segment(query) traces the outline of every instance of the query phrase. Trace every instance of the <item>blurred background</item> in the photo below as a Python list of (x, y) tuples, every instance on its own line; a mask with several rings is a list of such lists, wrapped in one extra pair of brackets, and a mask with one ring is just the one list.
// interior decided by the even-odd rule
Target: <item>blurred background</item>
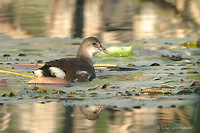
[(154, 38), (174, 38), (197, 37), (200, 35), (200, 0), (83, 0), (11, 0), (0, 0), (0, 38), (33, 38), (37, 37), (60, 38), (85, 38), (89, 36), (95, 36), (105, 43), (112, 43), (127, 42), (131, 40)]

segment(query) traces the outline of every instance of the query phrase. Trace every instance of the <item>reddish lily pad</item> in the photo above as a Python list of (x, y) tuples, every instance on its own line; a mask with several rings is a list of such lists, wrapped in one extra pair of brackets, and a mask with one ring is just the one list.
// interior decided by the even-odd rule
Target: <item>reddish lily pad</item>
[(159, 88), (171, 88), (172, 89), (176, 87), (166, 86), (168, 85), (163, 85)]
[(163, 94), (163, 92), (158, 90), (153, 89), (150, 89), (142, 91), (139, 93), (144, 94)]
[(7, 86), (8, 84), (6, 80), (0, 80), (0, 86)]
[(70, 85), (69, 86), (69, 81), (59, 78), (49, 77), (38, 77), (29, 81), (28, 82), (29, 85), (34, 85), (39, 84), (37, 85), (44, 84), (53, 85), (64, 86), (69, 87)]
[(12, 67), (18, 69), (36, 69), (41, 67), (41, 65), (35, 64), (13, 64)]

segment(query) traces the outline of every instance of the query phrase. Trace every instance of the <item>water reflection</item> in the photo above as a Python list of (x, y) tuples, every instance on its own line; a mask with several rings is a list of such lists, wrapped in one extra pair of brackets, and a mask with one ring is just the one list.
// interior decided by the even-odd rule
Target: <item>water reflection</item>
[[(112, 108), (103, 106), (75, 107), (68, 106), (64, 106), (56, 102), (52, 102), (48, 103), (20, 103), (8, 104), (0, 105), (0, 132), (42, 132), (46, 133), (65, 132), (83, 133), (96, 132), (106, 132), (110, 133), (115, 132), (122, 133), (145, 132), (183, 132), (199, 132), (199, 126), (200, 122), (198, 118), (199, 118), (199, 106), (189, 106), (174, 108), (142, 108), (138, 109), (128, 108)], [(91, 119), (93, 120), (88, 120), (87, 118)]]
[(104, 42), (112, 43), (125, 42), (135, 39), (152, 38), (166, 38), (170, 37), (174, 38), (176, 37), (180, 38), (187, 37), (198, 37), (200, 33), (199, 29), (200, 25), (200, 20), (199, 16), (200, 12), (200, 3), (196, 0), (185, 1), (181, 0), (172, 1), (168, 0), (158, 0), (160, 1), (152, 0), (147, 1), (139, 0), (134, 1), (132, 0), (84, 0), (86, 1), (78, 0), (27, 0), (29, 1), (21, 0), (2, 0), (0, 3), (0, 37), (18, 38), (43, 37), (61, 37), (59, 38), (67, 37), (72, 38), (79, 37), (84, 38), (88, 36), (96, 36)]

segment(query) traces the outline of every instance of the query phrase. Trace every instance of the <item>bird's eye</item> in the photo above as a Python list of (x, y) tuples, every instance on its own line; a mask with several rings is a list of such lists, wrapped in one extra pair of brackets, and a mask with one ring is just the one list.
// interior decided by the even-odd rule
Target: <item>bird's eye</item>
[(95, 46), (98, 44), (94, 42), (93, 41), (92, 45)]

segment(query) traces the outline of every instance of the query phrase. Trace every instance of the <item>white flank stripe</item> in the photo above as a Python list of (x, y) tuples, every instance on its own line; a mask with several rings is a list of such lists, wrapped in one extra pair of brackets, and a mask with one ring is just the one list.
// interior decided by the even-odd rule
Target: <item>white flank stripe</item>
[(88, 74), (89, 75), (87, 71), (77, 71), (76, 75), (77, 74)]
[(42, 77), (43, 75), (42, 70), (38, 69), (34, 71), (34, 74), (39, 77)]
[(88, 77), (88, 81), (90, 79), (91, 75), (86, 71), (77, 71), (77, 73), (75, 74), (80, 75), (84, 74), (88, 76), (87, 79)]
[(55, 75), (56, 77), (64, 79), (65, 75), (66, 75), (64, 71), (59, 68), (55, 67), (50, 67), (49, 69), (52, 75)]

